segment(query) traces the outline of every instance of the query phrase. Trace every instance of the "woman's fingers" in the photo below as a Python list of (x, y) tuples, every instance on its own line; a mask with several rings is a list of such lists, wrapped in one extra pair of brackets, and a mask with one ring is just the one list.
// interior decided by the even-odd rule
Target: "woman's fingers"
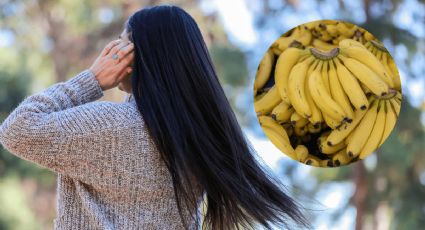
[(118, 39), (116, 40), (114, 40), (108, 43), (104, 48), (101, 53), (101, 56), (105, 56), (108, 55), (108, 54), (112, 48), (120, 43), (120, 40)]
[(120, 42), (119, 44), (115, 46), (110, 50), (109, 55), (110, 56), (114, 54), (118, 54), (120, 60), (121, 59), (123, 58), (123, 56), (119, 54), (119, 50), (128, 45), (128, 43), (124, 42)]
[(118, 52), (119, 57), (122, 59), (126, 59), (127, 54), (131, 53), (134, 49), (134, 47), (133, 43), (131, 43), (126, 46), (121, 48)]
[(132, 68), (130, 67), (126, 67), (128, 68), (124, 68), (119, 74), (118, 79), (117, 77), (118, 82), (121, 82), (124, 78), (125, 77), (132, 72)]
[(129, 53), (121, 60), (117, 66), (119, 69), (123, 69), (131, 64), (134, 59), (134, 52), (130, 52), (132, 53)]

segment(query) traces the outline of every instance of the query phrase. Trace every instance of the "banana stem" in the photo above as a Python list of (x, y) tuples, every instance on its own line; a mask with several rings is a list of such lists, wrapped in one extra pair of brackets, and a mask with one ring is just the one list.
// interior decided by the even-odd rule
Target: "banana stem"
[(335, 48), (327, 52), (314, 48), (310, 48), (310, 53), (316, 58), (323, 60), (327, 60), (331, 59), (335, 57), (339, 54), (340, 50), (339, 48)]
[(387, 52), (389, 51), (383, 46), (383, 44), (377, 41), (373, 40), (370, 41), (373, 46), (382, 51)]
[(357, 29), (354, 34), (353, 37), (359, 38), (363, 35), (362, 31), (361, 31), (358, 29)]
[(394, 89), (390, 89), (388, 94), (386, 94), (382, 96), (377, 95), (373, 94), (374, 97), (379, 99), (382, 100), (386, 100), (391, 99), (397, 96), (397, 93), (398, 91)]
[(303, 47), (302, 43), (296, 40), (295, 40), (291, 42), (288, 47), (302, 48)]

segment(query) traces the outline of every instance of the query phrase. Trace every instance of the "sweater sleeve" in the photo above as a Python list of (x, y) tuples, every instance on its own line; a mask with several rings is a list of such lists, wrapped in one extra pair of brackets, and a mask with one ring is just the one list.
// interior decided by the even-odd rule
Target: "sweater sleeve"
[[(72, 154), (68, 150), (72, 148), (63, 149), (63, 144), (72, 142), (75, 136), (73, 131), (78, 130), (84, 132), (85, 128), (81, 127), (82, 123), (76, 116), (86, 113), (94, 108), (89, 105), (104, 95), (99, 83), (92, 72), (88, 68), (67, 81), (57, 83), (40, 92), (27, 97), (13, 110), (0, 126), (0, 142), (4, 148), (13, 154), (19, 157), (32, 162), (56, 172), (67, 174), (73, 174), (75, 170), (79, 170), (80, 168), (71, 166), (77, 164), (78, 157), (72, 157)], [(85, 121), (87, 126), (91, 122)]]

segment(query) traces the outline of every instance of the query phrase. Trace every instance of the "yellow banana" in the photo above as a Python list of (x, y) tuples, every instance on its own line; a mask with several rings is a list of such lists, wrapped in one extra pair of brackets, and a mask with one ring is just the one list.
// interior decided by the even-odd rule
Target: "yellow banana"
[(340, 34), (342, 35), (340, 35), (332, 40), (332, 44), (337, 45), (343, 40), (351, 38), (344, 35)]
[(319, 149), (323, 154), (333, 154), (342, 149), (346, 147), (346, 144), (343, 142), (339, 142), (341, 143), (331, 146), (330, 146), (326, 143), (326, 139), (324, 142), (320, 144)]
[(264, 55), (258, 67), (256, 75), (254, 82), (254, 89), (260, 89), (266, 84), (269, 79), (272, 68), (274, 64), (274, 54), (272, 50), (268, 50)]
[(300, 128), (305, 126), (309, 123), (308, 119), (303, 117), (296, 112), (294, 112), (291, 116), (291, 118), (290, 118), (292, 126)]
[(305, 161), (307, 158), (309, 154), (309, 152), (306, 146), (302, 145), (298, 145), (297, 147), (296, 145), (295, 151), (296, 157), (297, 155), (297, 160), (301, 162), (305, 162)]
[(308, 131), (308, 130), (306, 126), (302, 127), (294, 127), (294, 132), (296, 136), (302, 137), (306, 135)]
[(322, 30), (319, 34), (319, 39), (325, 42), (331, 41), (333, 37), (325, 30), (323, 32)]
[(339, 151), (335, 154), (332, 156), (332, 160), (334, 165), (335, 166), (339, 167), (340, 166), (346, 165), (351, 162), (352, 158), (347, 155), (346, 148), (343, 149)]
[(389, 99), (389, 100), (393, 108), (395, 113), (396, 113), (397, 117), (399, 116), (400, 111), (401, 107), (400, 104), (398, 104), (395, 98), (393, 98)]
[(307, 126), (308, 132), (311, 133), (319, 133), (321, 130), (321, 125), (320, 123), (316, 125), (312, 124), (314, 123), (309, 123)]
[(316, 158), (315, 156), (310, 154), (306, 159), (304, 163), (307, 165), (318, 167), (320, 167), (320, 166), (321, 158), (320, 160), (317, 156)]
[(337, 121), (340, 122), (344, 121), (346, 119), (346, 115), (339, 105), (334, 101), (327, 91), (325, 84), (324, 85), (323, 80), (319, 70), (315, 69), (309, 77), (308, 85), (312, 97), (314, 101), (321, 111)]
[(312, 46), (319, 49), (320, 50), (325, 51), (329, 51), (333, 49), (338, 47), (338, 46), (325, 42), (319, 39), (313, 39), (312, 42)]
[(369, 137), (373, 127), (376, 120), (377, 115), (378, 101), (374, 101), (371, 107), (366, 113), (362, 120), (353, 132), (353, 135), (350, 141), (347, 145), (347, 152), (348, 156), (353, 157), (355, 157), (359, 155), (362, 148), (363, 148)]
[(271, 49), (275, 56), (279, 56), (282, 52), (282, 50), (281, 50), (277, 47), (273, 47), (273, 46), (269, 49)]
[(335, 120), (336, 119), (331, 118), (328, 114), (324, 113), (322, 113), (323, 118), (326, 125), (332, 129), (338, 129), (344, 124), (340, 122)]
[(389, 61), (388, 63), (389, 55), (387, 52), (380, 52), (382, 53), (381, 58), (380, 60), (387, 73), (389, 73), (394, 77), (390, 80), (394, 83), (392, 87), (395, 88), (396, 86), (396, 82), (394, 78), (395, 77), (396, 77), (392, 72), (390, 67), (389, 66)]
[(321, 22), (317, 24), (314, 28), (315, 31), (320, 32), (324, 31), (326, 28), (326, 24), (322, 23), (322, 20)]
[(254, 98), (254, 102), (257, 101), (263, 97), (267, 94), (267, 91), (263, 91), (263, 92), (257, 94)]
[(326, 61), (322, 61), (323, 63), (322, 67), (321, 72), (322, 81), (326, 89), (328, 94), (330, 95), (331, 94), (330, 89), (329, 79), (328, 72), (329, 65), (329, 61), (325, 60)]
[(378, 51), (376, 54), (377, 59), (381, 61), (382, 63), (382, 59), (383, 51), (379, 50)]
[(291, 103), (296, 111), (302, 116), (308, 118), (312, 115), (311, 109), (306, 98), (305, 91), (305, 80), (307, 75), (307, 71), (310, 65), (313, 61), (315, 57), (309, 57), (309, 58), (300, 63), (296, 64), (292, 69), (289, 76), (288, 83), (288, 95)]
[(312, 36), (311, 32), (303, 27), (302, 28), (302, 32), (301, 37), (300, 35), (297, 39), (296, 37), (296, 41), (300, 42), (301, 44), (305, 46), (309, 45), (311, 41), (313, 36)]
[(378, 52), (378, 49), (376, 47), (372, 47), (371, 49), (371, 53), (376, 57)]
[(267, 93), (267, 94), (262, 97), (262, 98), (255, 102), (254, 103), (255, 110), (257, 114), (259, 114), (263, 115), (268, 113), (272, 111), (272, 109), (276, 106), (281, 102), (281, 98), (277, 89), (274, 85)]
[(396, 99), (400, 101), (402, 100), (402, 96), (401, 92), (396, 92)]
[(312, 30), (316, 28), (321, 22), (319, 19), (318, 21), (314, 21), (307, 23), (304, 24), (304, 27), (309, 30)]
[(282, 101), (275, 107), (273, 109), (271, 113), (271, 117), (277, 121), (282, 122), (287, 122), (289, 121), (291, 116), (294, 111), (294, 110), (291, 105), (286, 103)]
[[(383, 80), (373, 71), (367, 66), (356, 60), (356, 59), (344, 57), (345, 56), (341, 55), (339, 57), (344, 63), (348, 70), (352, 72), (355, 77), (361, 82), (367, 86), (373, 93), (379, 96), (384, 96), (388, 94), (389, 92), (389, 85)], [(382, 63), (381, 66), (382, 68)]]
[(365, 43), (364, 46), (364, 47), (370, 51), (371, 52), (372, 47), (373, 47), (371, 43), (369, 41)]
[(284, 153), (294, 159), (296, 159), (295, 156), (295, 152), (292, 146), (291, 146), (289, 138), (284, 128), (274, 120), (270, 117), (266, 116), (259, 116), (258, 119), (261, 126), (266, 135), (274, 145)]
[(321, 160), (320, 163), (320, 167), (332, 167), (334, 166), (332, 160), (330, 159), (324, 159), (326, 160)]
[(329, 34), (330, 35), (334, 37), (336, 37), (338, 34), (338, 30), (336, 25), (326, 25), (326, 30)]
[(385, 120), (386, 116), (385, 107), (385, 101), (380, 101), (379, 104), (378, 112), (375, 123), (368, 139), (366, 143), (362, 149), (359, 155), (359, 159), (363, 159), (370, 155), (370, 154), (378, 148), (381, 142), (383, 135), (385, 127)]
[[(319, 59), (315, 59), (308, 69), (307, 74), (307, 78), (310, 76), (313, 71), (313, 70), (317, 69), (321, 69), (323, 62)], [(307, 79), (305, 80), (307, 81)]]
[(365, 94), (367, 95), (373, 93), (371, 91), (367, 86), (360, 82), (360, 85)]
[[(306, 46), (310, 44), (312, 37), (311, 31), (307, 29), (303, 26), (299, 26), (291, 30), (290, 36), (286, 37), (293, 41), (300, 43), (302, 45)], [(289, 43), (286, 47), (286, 48), (292, 45), (288, 42), (286, 42), (286, 44)]]
[(268, 127), (274, 130), (279, 133), (282, 132), (283, 126), (279, 124), (279, 123), (269, 116), (263, 115), (261, 115), (257, 117), (259, 122), (260, 126), (264, 127)]
[(375, 40), (375, 38), (372, 34), (367, 31), (365, 31), (363, 35), (364, 37), (367, 41), (374, 40)]
[(332, 146), (329, 146), (327, 143), (327, 139), (330, 134), (328, 131), (327, 133), (323, 133), (317, 140), (317, 144), (319, 148), (319, 151), (324, 154), (332, 154), (337, 152), (343, 148), (347, 147), (345, 146), (347, 145), (343, 142), (340, 143)]
[[(334, 129), (338, 128), (341, 124), (342, 123), (338, 121), (331, 117), (326, 113), (322, 113), (320, 109), (318, 108), (317, 108), (316, 104), (311, 96), (307, 97), (310, 97), (312, 102), (309, 104), (313, 104), (314, 106), (317, 110), (316, 114), (319, 115), (316, 117), (320, 118), (321, 123), (322, 122), (324, 121), (327, 125), (333, 129)], [(313, 71), (313, 70), (317, 69), (318, 71), (322, 70), (323, 66), (329, 61), (323, 61), (319, 59), (318, 62), (317, 66), (314, 68), (310, 68), (309, 70), (308, 79)], [(315, 112), (313, 112), (313, 116), (310, 118), (310, 122), (314, 124), (318, 124), (318, 119), (314, 120), (314, 116)], [(322, 80), (323, 78), (326, 84), (327, 77), (322, 75)], [(306, 94), (308, 95), (310, 94), (310, 90), (306, 90)], [(330, 95), (327, 84), (326, 87), (327, 90)], [(306, 87), (308, 87), (308, 81)]]
[(337, 75), (340, 82), (350, 101), (354, 106), (357, 109), (361, 110), (365, 110), (369, 107), (368, 101), (365, 94), (362, 89), (358, 81), (351, 73), (340, 61), (337, 57), (336, 59), (334, 59), (337, 69)]
[(302, 26), (298, 26), (294, 28), (289, 31), (290, 35), (288, 36), (295, 39), (301, 36), (302, 36), (303, 31), (301, 27)]
[(352, 139), (354, 132), (351, 132), (344, 141), (345, 144), (348, 145), (348, 142), (349, 144)]
[(338, 78), (335, 65), (334, 65), (333, 61), (330, 61), (329, 64), (329, 73), (328, 71), (330, 89), (331, 95), (332, 97), (345, 112), (346, 113), (348, 118), (353, 119), (354, 115), (354, 113), (350, 102)]
[(395, 63), (392, 57), (388, 53), (388, 65), (392, 73), (393, 78), (392, 78), (394, 82), (394, 88), (399, 91), (401, 90), (401, 81), (400, 76)]
[(275, 84), (283, 101), (289, 104), (290, 104), (290, 101), (288, 97), (287, 88), (288, 80), (290, 72), (293, 67), (298, 61), (301, 56), (302, 53), (300, 49), (291, 47), (283, 51), (281, 55), (279, 56), (276, 64), (275, 73)]
[(274, 48), (280, 50), (282, 52), (288, 48), (292, 46), (297, 46), (297, 44), (295, 44), (300, 42), (294, 41), (294, 39), (290, 37), (280, 37), (272, 44), (272, 48)]
[(343, 51), (347, 48), (355, 47), (366, 48), (364, 47), (366, 46), (361, 43), (352, 39), (346, 38), (348, 39), (345, 39), (341, 40), (338, 44), (341, 49), (341, 51)]
[[(393, 78), (391, 74), (387, 72), (379, 60), (369, 51), (363, 46), (357, 46), (351, 45), (351, 46), (345, 48), (341, 48), (340, 53), (344, 56), (348, 56), (346, 57), (352, 58), (365, 65), (371, 70), (390, 87), (392, 88), (394, 87), (394, 83)], [(355, 41), (351, 40), (350, 43), (354, 42)], [(340, 44), (343, 43), (342, 41)]]
[(340, 143), (355, 129), (366, 113), (366, 110), (356, 110), (354, 114), (354, 117), (352, 122), (341, 127), (339, 130), (337, 129), (332, 130), (330, 134), (327, 139), (327, 144), (331, 146), (332, 146), (336, 145)]
[(382, 138), (379, 145), (382, 145), (391, 133), (395, 125), (397, 120), (397, 116), (395, 112), (392, 108), (390, 101), (386, 100), (388, 101), (385, 101), (385, 107), (386, 115), (385, 122), (385, 126)]
[[(342, 123), (329, 116), (327, 113), (322, 113), (321, 110), (319, 110), (322, 115), (323, 120), (327, 125), (333, 129), (335, 129), (339, 128)], [(327, 65), (328, 64), (326, 63), (330, 61), (325, 61), (319, 60), (319, 64), (317, 67), (318, 70), (322, 70), (322, 74), (323, 74), (324, 67), (325, 69)], [(330, 96), (331, 92), (330, 91), (330, 86), (327, 85), (329, 84), (325, 84), (329, 82), (326, 75), (324, 76), (325, 75), (321, 75), (326, 87), (326, 89)], [(308, 78), (311, 74), (311, 72), (310, 72)], [(308, 86), (309, 85), (305, 86), (308, 87)], [(315, 104), (314, 101), (313, 103)]]
[(280, 151), (288, 156), (293, 159), (296, 160), (295, 152), (291, 145), (290, 146), (289, 138), (286, 133), (286, 131), (282, 128), (283, 129), (282, 133), (277, 133), (275, 130), (268, 127), (263, 127), (263, 130), (266, 135), (269, 139)]
[[(305, 86), (305, 92), (306, 98), (310, 108), (311, 108), (312, 116), (309, 118), (308, 119), (312, 124), (316, 126), (323, 122), (323, 118), (322, 114), (320, 110), (314, 102), (307, 84)], [(320, 68), (321, 67), (319, 67), (322, 62), (318, 60), (316, 60), (310, 67), (308, 71), (306, 78), (307, 83), (312, 71), (316, 68)]]
[[(351, 131), (345, 139), (344, 142), (344, 143), (349, 144), (353, 136), (354, 132), (355, 131)], [(368, 102), (371, 106), (372, 104), (376, 99), (374, 98), (376, 97), (371, 96), (368, 98)], [(365, 113), (361, 115), (361, 118), (356, 125), (357, 126), (352, 129), (353, 130), (357, 127), (358, 123), (360, 123), (364, 116), (367, 112), (368, 111), (361, 111)], [(342, 130), (347, 128), (351, 128), (347, 125), (346, 125), (339, 129)], [(332, 142), (328, 142), (329, 145), (332, 145)]]
[(337, 29), (339, 33), (347, 37), (352, 37), (357, 29), (357, 26), (354, 26), (350, 28), (345, 24), (343, 23), (339, 23), (335, 26), (337, 26)]
[(388, 51), (384, 51), (378, 50), (374, 47), (371, 47), (375, 49), (378, 54), (379, 51), (380, 55), (376, 54), (377, 57), (381, 63), (387, 74), (384, 76), (390, 78), (388, 79), (383, 79), (387, 82), (392, 83), (388, 85), (393, 89), (400, 91), (402, 89), (398, 86), (400, 86), (400, 79), (398, 75), (398, 73), (394, 74), (389, 65), (389, 64), (391, 57)]

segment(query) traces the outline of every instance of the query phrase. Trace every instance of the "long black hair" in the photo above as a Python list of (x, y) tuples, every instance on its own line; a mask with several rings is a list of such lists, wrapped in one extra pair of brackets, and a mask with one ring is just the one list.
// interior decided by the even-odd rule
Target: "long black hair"
[[(270, 229), (270, 223), (287, 225), (290, 220), (303, 226), (308, 225), (296, 202), (283, 192), (275, 180), (263, 170), (254, 157), (254, 151), (245, 138), (217, 77), (215, 70), (199, 28), (193, 18), (180, 7), (164, 5), (141, 9), (130, 16), (125, 25), (127, 32), (131, 32), (130, 40), (135, 44), (135, 59), (132, 77), (132, 90), (138, 109), (145, 121), (148, 131), (167, 166), (172, 178), (177, 203), (183, 223), (187, 229), (187, 224), (182, 215), (182, 203), (187, 207), (192, 217), (197, 205), (200, 194), (195, 192), (197, 187), (206, 196), (208, 205), (204, 224), (214, 229), (237, 229), (241, 226), (254, 228), (256, 223)], [(200, 224), (196, 218), (195, 223)]]

